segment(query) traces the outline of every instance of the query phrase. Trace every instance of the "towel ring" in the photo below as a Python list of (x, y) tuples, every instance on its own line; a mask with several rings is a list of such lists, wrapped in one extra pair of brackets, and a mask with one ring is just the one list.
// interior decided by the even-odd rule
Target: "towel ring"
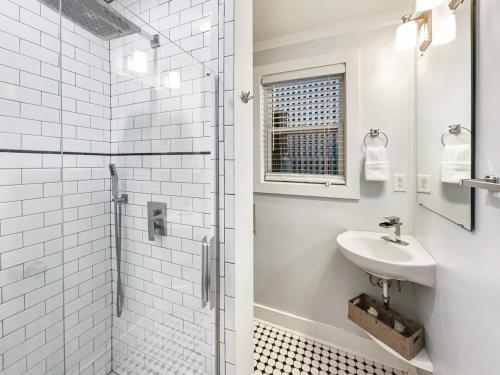
[(463, 129), (464, 130), (466, 131), (471, 135), (472, 135), (471, 130), (465, 127), (462, 127), (461, 124), (452, 124), (454, 125), (449, 125), (448, 129), (445, 130), (442, 134), (441, 138), (441, 142), (443, 146), (446, 146), (445, 140), (445, 136), (449, 134), (457, 135), (461, 133)]
[(388, 148), (387, 147), (389, 140), (387, 134), (379, 129), (370, 129), (368, 133), (367, 132), (365, 136), (363, 141), (365, 148), (368, 147), (366, 142), (367, 140), (368, 135), (369, 136), (373, 138), (378, 137), (382, 134), (385, 138), (385, 143), (384, 147)]

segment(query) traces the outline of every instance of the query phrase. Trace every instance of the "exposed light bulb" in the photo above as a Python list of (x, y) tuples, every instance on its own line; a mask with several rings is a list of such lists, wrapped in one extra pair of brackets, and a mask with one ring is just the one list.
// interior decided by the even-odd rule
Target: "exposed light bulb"
[(180, 77), (180, 73), (176, 71), (171, 71), (165, 76), (164, 83), (165, 87), (176, 89), (180, 88), (181, 84)]
[(147, 71), (147, 54), (141, 51), (134, 51), (132, 56), (130, 58), (129, 56), (128, 65), (128, 69), (134, 72), (141, 73), (146, 73)]
[(417, 0), (416, 3), (416, 12), (420, 12), (432, 9), (437, 7), (444, 3), (445, 0)]
[(432, 18), (433, 38), (432, 43), (435, 45), (443, 45), (452, 42), (456, 37), (456, 19), (455, 14), (451, 11), (446, 3), (445, 3), (432, 11)]
[(397, 28), (396, 35), (396, 48), (401, 51), (408, 50), (416, 47), (416, 43), (417, 35), (417, 24), (411, 20), (411, 15), (405, 15), (403, 18), (403, 23)]

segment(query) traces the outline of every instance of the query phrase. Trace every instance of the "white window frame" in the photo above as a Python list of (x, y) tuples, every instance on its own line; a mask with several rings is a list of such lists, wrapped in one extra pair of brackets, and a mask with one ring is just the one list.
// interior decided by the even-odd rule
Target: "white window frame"
[[(360, 83), (359, 50), (348, 52), (315, 56), (256, 67), (254, 71), (254, 91), (255, 95), (254, 106), (254, 192), (259, 193), (279, 194), (347, 199), (360, 199), (360, 193), (359, 123)], [(305, 69), (312, 69), (340, 64), (345, 64), (345, 89), (346, 95), (344, 141), (345, 149), (344, 161), (345, 175), (345, 184), (327, 184), (328, 177), (324, 178), (326, 184), (274, 181), (265, 181), (265, 171), (263, 135), (264, 130), (263, 121), (263, 93), (262, 78), (266, 76), (297, 71)]]

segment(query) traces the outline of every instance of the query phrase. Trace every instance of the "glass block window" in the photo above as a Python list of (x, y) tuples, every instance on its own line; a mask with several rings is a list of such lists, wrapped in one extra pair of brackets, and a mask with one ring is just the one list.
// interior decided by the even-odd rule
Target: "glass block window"
[(345, 184), (344, 145), (345, 107), (345, 72), (311, 77), (268, 82), (263, 81), (263, 137), (264, 181), (281, 182)]

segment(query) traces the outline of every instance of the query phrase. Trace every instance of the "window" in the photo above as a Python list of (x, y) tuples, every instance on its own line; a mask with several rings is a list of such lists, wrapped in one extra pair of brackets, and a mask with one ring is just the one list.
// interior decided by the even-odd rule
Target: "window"
[(263, 137), (265, 174), (263, 180), (310, 183), (328, 183), (344, 184), (344, 149), (343, 142), (344, 134), (345, 72), (303, 78), (275, 81), (287, 77), (266, 77), (263, 81)]
[(360, 152), (358, 128), (359, 88), (359, 53), (355, 51), (347, 54), (322, 55), (257, 67), (254, 76), (255, 104), (254, 145), (254, 192), (264, 193), (359, 199), (359, 182)]

